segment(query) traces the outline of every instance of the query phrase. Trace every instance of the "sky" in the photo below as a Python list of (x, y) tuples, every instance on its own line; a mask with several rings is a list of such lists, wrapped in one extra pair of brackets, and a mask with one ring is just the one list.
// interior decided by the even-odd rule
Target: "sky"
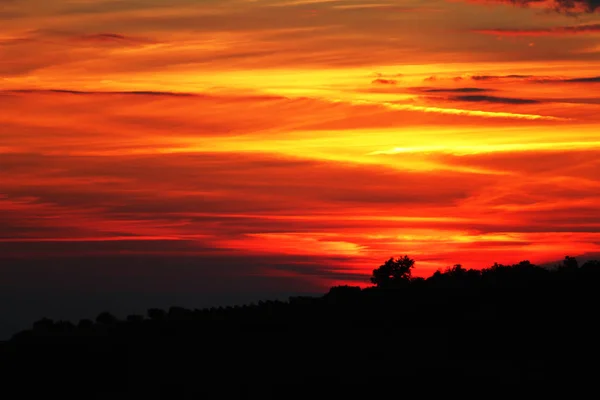
[(424, 276), (457, 262), (470, 269), (527, 259), (540, 264), (568, 256), (592, 257), (600, 253), (600, 1), (492, 0), (168, 0), (0, 0), (0, 296), (6, 312), (25, 318), (35, 314), (72, 315), (102, 308), (129, 310), (161, 303), (217, 304), (292, 293), (318, 293), (335, 284), (366, 285), (371, 271), (388, 258), (407, 254), (416, 260), (415, 276)]

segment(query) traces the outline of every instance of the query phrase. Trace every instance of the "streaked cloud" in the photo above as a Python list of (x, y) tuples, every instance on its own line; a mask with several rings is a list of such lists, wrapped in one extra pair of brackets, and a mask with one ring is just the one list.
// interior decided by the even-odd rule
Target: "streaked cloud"
[(470, 0), (477, 2), (488, 2), (505, 3), (520, 6), (537, 6), (546, 7), (553, 10), (571, 13), (584, 12), (592, 13), (597, 11), (600, 7), (600, 2), (597, 0)]
[(450, 99), (459, 101), (472, 102), (487, 102), (492, 103), (511, 104), (515, 105), (522, 104), (536, 104), (540, 102), (538, 100), (517, 98), (507, 97), (503, 97), (484, 95), (460, 95), (456, 96), (450, 97)]
[(589, 34), (595, 34), (600, 33), (600, 24), (583, 24), (585, 25), (566, 26), (546, 28), (526, 29), (489, 29), (475, 30), (474, 32), (491, 35), (504, 36), (539, 36), (562, 35)]

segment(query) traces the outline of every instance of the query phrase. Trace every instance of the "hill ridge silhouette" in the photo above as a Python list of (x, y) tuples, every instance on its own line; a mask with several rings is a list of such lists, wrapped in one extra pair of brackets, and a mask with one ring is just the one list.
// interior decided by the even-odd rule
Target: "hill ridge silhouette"
[[(88, 396), (163, 398), (197, 398), (208, 395), (229, 398), (243, 398), (261, 393), (265, 396), (310, 396), (310, 391), (325, 388), (338, 397), (363, 392), (370, 396), (393, 387), (435, 376), (436, 383), (459, 384), (466, 377), (486, 385), (542, 385), (565, 379), (584, 379), (587, 373), (593, 374), (597, 369), (579, 370), (571, 378), (563, 366), (590, 361), (597, 351), (598, 333), (596, 318), (600, 309), (600, 261), (590, 260), (579, 266), (576, 258), (567, 256), (555, 269), (542, 268), (526, 261), (511, 265), (496, 264), (483, 270), (464, 269), (459, 263), (425, 279), (411, 277), (415, 261), (405, 256), (390, 259), (372, 272), (373, 287), (336, 286), (320, 297), (298, 296), (285, 301), (261, 301), (255, 304), (204, 309), (190, 309), (174, 306), (167, 310), (149, 309), (146, 315), (131, 315), (121, 320), (106, 312), (77, 323), (44, 319), (35, 322), (31, 328), (18, 333), (0, 346), (1, 376), (13, 383), (25, 378), (47, 388), (83, 387)], [(35, 390), (37, 386), (20, 389)]]

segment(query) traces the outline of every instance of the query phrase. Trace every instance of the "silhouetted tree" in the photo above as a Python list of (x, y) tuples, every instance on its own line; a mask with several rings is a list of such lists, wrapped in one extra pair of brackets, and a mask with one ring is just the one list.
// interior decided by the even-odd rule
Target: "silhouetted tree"
[(559, 267), (566, 269), (577, 269), (579, 266), (577, 259), (573, 257), (567, 256), (566, 256), (561, 266)]
[(582, 269), (591, 269), (596, 268), (600, 269), (600, 261), (598, 260), (588, 260), (590, 261), (586, 261), (582, 266)]
[(588, 287), (592, 287), (597, 284), (600, 279), (600, 261), (596, 260), (589, 260), (584, 263), (578, 271), (582, 277), (582, 280), (585, 280)]
[(480, 270), (466, 269), (460, 264), (455, 264), (454, 266), (446, 268), (443, 272), (439, 270), (434, 273), (427, 281), (432, 283), (434, 287), (442, 287), (463, 288), (476, 285), (480, 282), (481, 274)]
[(92, 329), (94, 325), (94, 323), (92, 320), (88, 319), (81, 319), (78, 323), (77, 327), (79, 328), (77, 329)]
[(425, 278), (421, 277), (413, 277), (415, 278), (411, 278), (411, 284), (414, 286), (421, 286), (425, 284), (426, 280)]
[(57, 321), (54, 325), (54, 329), (55, 329), (60, 332), (70, 332), (74, 330), (75, 326), (72, 322), (68, 321), (60, 320), (61, 321)]
[(144, 316), (140, 315), (128, 315), (126, 319), (127, 322), (132, 323), (139, 323), (144, 321)]
[(452, 267), (448, 267), (445, 272), (446, 275), (459, 279), (462, 279), (465, 275), (466, 277), (467, 269), (463, 268), (461, 264), (456, 264)]
[(173, 306), (169, 308), (168, 313), (168, 317), (173, 320), (178, 319), (183, 319), (189, 314), (188, 310), (182, 307), (177, 306)]
[(406, 255), (402, 257), (394, 259), (393, 257), (388, 260), (378, 268), (374, 270), (370, 281), (378, 287), (387, 287), (396, 286), (410, 282), (411, 276), (411, 269), (414, 267), (415, 261)]
[(156, 308), (150, 308), (152, 309), (148, 309), (147, 313), (148, 317), (149, 318), (154, 321), (161, 321), (165, 319), (167, 314), (164, 310)]
[(117, 322), (117, 318), (115, 316), (108, 312), (102, 312), (96, 317), (96, 321), (98, 324), (107, 325), (112, 325), (116, 323)]
[(328, 301), (332, 303), (350, 303), (358, 299), (361, 293), (361, 288), (345, 285), (343, 286), (338, 286), (330, 288), (329, 292), (324, 296)]
[(51, 331), (54, 325), (54, 321), (51, 319), (45, 318), (43, 318), (33, 323), (33, 330), (38, 331)]

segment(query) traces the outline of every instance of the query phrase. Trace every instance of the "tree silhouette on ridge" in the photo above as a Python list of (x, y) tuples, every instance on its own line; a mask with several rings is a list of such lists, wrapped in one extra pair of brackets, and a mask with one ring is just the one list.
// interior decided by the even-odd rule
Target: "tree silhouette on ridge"
[(378, 268), (373, 270), (373, 274), (370, 281), (378, 287), (391, 287), (406, 284), (411, 281), (411, 271), (414, 267), (415, 261), (406, 255), (395, 259), (392, 257)]

